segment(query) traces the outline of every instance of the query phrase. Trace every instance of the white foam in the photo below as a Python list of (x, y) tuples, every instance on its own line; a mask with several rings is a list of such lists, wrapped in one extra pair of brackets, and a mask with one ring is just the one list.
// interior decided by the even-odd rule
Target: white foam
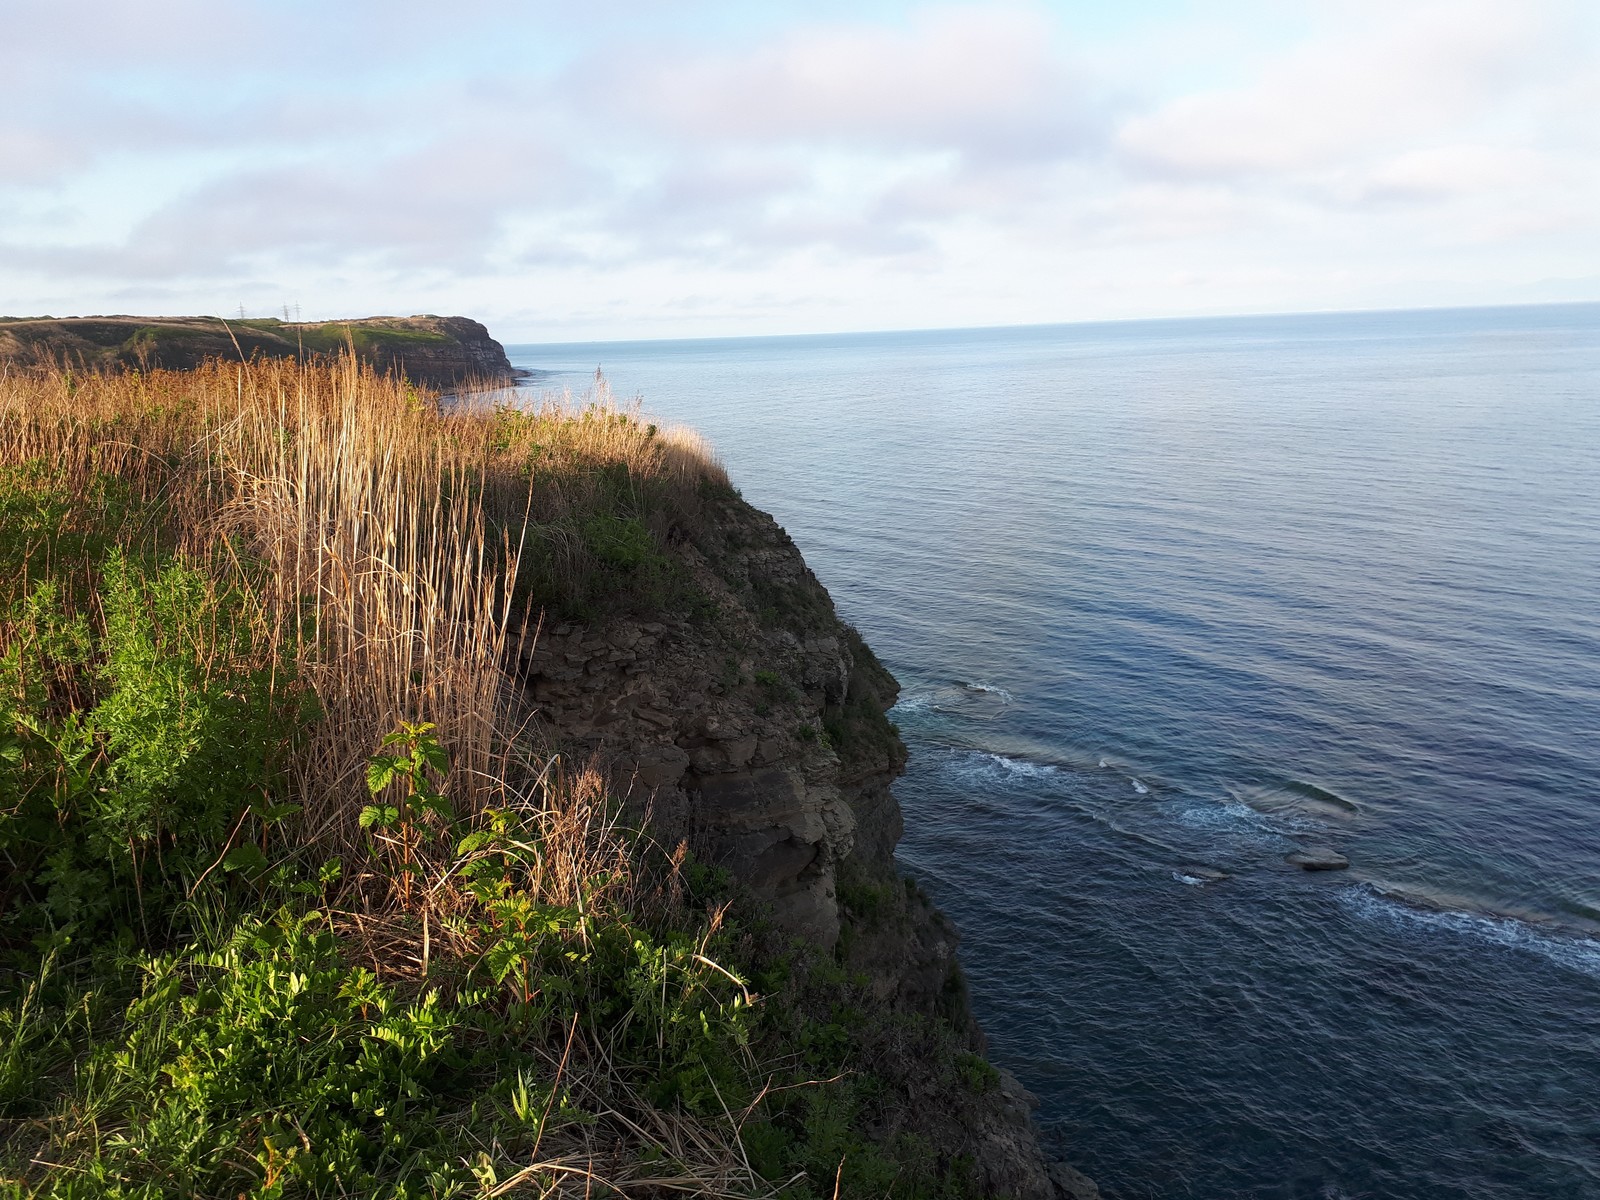
[(1039, 763), (985, 751), (981, 757), (1000, 767), (1008, 773), (1028, 778), (1046, 778), (1060, 775), (1060, 769), (1050, 764)]
[(1194, 828), (1215, 831), (1233, 839), (1243, 838), (1257, 843), (1264, 839), (1278, 840), (1286, 835), (1281, 826), (1236, 799), (1186, 803), (1175, 812), (1174, 817), (1179, 823)]
[(1106, 758), (1103, 757), (1099, 759), (1097, 766), (1101, 769), (1109, 769), (1111, 765)]
[(1203, 886), (1206, 881), (1205, 879), (1174, 871), (1172, 874), (1173, 879), (1182, 884), (1189, 886)]
[(935, 696), (931, 693), (924, 692), (912, 694), (903, 694), (889, 712), (891, 716), (921, 712), (933, 707)]
[(1005, 689), (997, 686), (974, 682), (964, 682), (960, 685), (967, 690), (982, 693), (998, 696), (1006, 703), (1014, 703), (1014, 697)]
[(1600, 940), (1542, 934), (1526, 923), (1509, 917), (1449, 910), (1436, 910), (1417, 907), (1383, 895), (1367, 885), (1342, 890), (1339, 898), (1363, 917), (1422, 927), (1506, 948), (1534, 953), (1557, 965), (1600, 979)]
[(943, 771), (966, 787), (981, 787), (1027, 790), (1060, 776), (1061, 770), (1055, 766), (985, 751), (953, 751), (943, 764)]
[(1258, 830), (1284, 836), (1304, 834), (1321, 835), (1329, 828), (1326, 822), (1306, 812), (1285, 810), (1266, 811), (1252, 804), (1238, 791), (1228, 787), (1228, 798), (1220, 803), (1220, 809), (1236, 816), (1240, 823), (1247, 824)]
[(1148, 795), (1149, 789), (1142, 781), (1135, 777), (1131, 779), (1133, 789), (1138, 795)]

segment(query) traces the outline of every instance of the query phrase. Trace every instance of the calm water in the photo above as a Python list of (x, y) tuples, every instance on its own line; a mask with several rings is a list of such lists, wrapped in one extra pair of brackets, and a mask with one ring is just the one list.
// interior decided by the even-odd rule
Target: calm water
[[(906, 686), (896, 717), (911, 748), (902, 861), (964, 930), (964, 957), (994, 1055), (1040, 1094), (1046, 1132), (1113, 1197), (1600, 1198), (1600, 305), (1556, 308), (1131, 323), (996, 331), (511, 348), (514, 360), (580, 392), (601, 366), (618, 392), (710, 436), (748, 499), (779, 517), (837, 601)], [(1349, 872), (1311, 875), (1283, 863), (1285, 852), (1320, 842), (1350, 856)]]

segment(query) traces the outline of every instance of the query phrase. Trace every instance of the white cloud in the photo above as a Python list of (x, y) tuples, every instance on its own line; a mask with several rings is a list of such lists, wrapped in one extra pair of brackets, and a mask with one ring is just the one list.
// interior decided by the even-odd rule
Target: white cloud
[(762, 45), (678, 54), (658, 47), (624, 50), (616, 77), (602, 76), (585, 97), (626, 127), (682, 141), (743, 144), (820, 143), (881, 146), (892, 150), (950, 148), (981, 158), (1063, 154), (1082, 148), (1092, 137), (1092, 119), (1071, 66), (1062, 58), (1053, 25), (1038, 10), (991, 5), (933, 9), (916, 14), (905, 27), (862, 22), (798, 27)]
[(1538, 0), (1453, 0), (1418, 4), (1402, 1), (1382, 8), (1357, 6), (1362, 21), (1311, 40), (1272, 61), (1245, 85), (1190, 94), (1125, 122), (1117, 136), (1118, 148), (1134, 163), (1152, 170), (1199, 176), (1231, 176), (1327, 168), (1390, 147), (1426, 142), (1503, 104), (1508, 89), (1536, 80), (1542, 46), (1551, 33), (1550, 6)]
[(985, 323), (1182, 311), (1461, 301), (1472, 278), (1522, 299), (1600, 254), (1600, 20), (1590, 0), (1229, 0), (1091, 38), (1068, 11), (1025, 2), (932, 7), (905, 0), (851, 16), (840, 1), (808, 12), (693, 0), (672, 9), (626, 0), (598, 15), (575, 0), (353, 3), (314, 10), (308, 0), (179, 0), (156, 17), (111, 0), (84, 0), (81, 38), (42, 0), (15, 0), (0, 54), (0, 309), (61, 311), (117, 297), (203, 311), (260, 292), (264, 308), (295, 298), (326, 308), (465, 309), (495, 320), (546, 321), (596, 334)]
[(1468, 143), (1427, 147), (1398, 154), (1376, 165), (1365, 179), (1364, 195), (1380, 199), (1388, 197), (1423, 200), (1550, 187), (1561, 174), (1548, 155), (1528, 148)]

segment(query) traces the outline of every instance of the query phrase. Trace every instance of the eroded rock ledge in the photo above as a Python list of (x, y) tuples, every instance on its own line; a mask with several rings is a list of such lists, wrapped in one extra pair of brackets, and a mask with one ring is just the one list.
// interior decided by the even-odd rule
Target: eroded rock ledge
[[(896, 872), (894, 853), (903, 819), (890, 785), (903, 769), (908, 751), (885, 715), (899, 687), (854, 629), (841, 622), (827, 593), (777, 522), (735, 497), (710, 500), (693, 536), (677, 545), (688, 602), (663, 603), (658, 610), (548, 626), (520, 664), (522, 682), (550, 741), (579, 755), (600, 754), (621, 780), (632, 780), (632, 801), (649, 806), (656, 826), (689, 837), (701, 854), (728, 867), (792, 931), (837, 952), (849, 967), (868, 976), (880, 1001), (950, 1020), (981, 1050), (982, 1038), (970, 1016), (955, 953), (958, 936), (948, 920)], [(988, 1193), (1032, 1200), (1099, 1195), (1090, 1181), (1042, 1154), (1031, 1118), (1032, 1096), (1003, 1071), (998, 1086), (980, 1099), (927, 1096), (929, 1108), (948, 1107), (933, 1123), (946, 1149), (973, 1156), (977, 1181)]]

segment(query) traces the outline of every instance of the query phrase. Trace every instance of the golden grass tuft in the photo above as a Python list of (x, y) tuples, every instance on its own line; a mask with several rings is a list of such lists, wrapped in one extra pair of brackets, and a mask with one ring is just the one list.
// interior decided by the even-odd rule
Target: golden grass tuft
[(77, 375), (61, 369), (0, 377), (0, 467), (39, 464), (73, 492), (86, 493), (100, 476), (120, 480), (133, 500), (134, 521), (157, 521), (172, 548), (247, 591), (264, 634), (259, 648), (290, 686), (310, 689), (323, 714), (293, 765), (308, 839), (324, 851), (344, 851), (358, 844), (356, 818), (365, 800), (364, 765), (382, 737), (402, 720), (434, 722), (453, 766), (447, 788), (459, 806), (479, 807), (501, 786), (499, 752), (516, 736), (518, 715), (503, 670), (509, 640), (537, 632), (539, 613), (516, 610), (518, 573), (531, 539), (541, 539), (541, 561), (557, 575), (584, 571), (583, 516), (598, 503), (632, 498), (657, 529), (694, 518), (705, 485), (726, 487), (726, 474), (695, 434), (647, 424), (636, 407), (618, 407), (600, 379), (588, 398), (549, 397), (524, 409), (507, 393), (477, 394), (442, 409), (435, 397), (346, 356), (329, 360), (214, 363), (196, 370)]

